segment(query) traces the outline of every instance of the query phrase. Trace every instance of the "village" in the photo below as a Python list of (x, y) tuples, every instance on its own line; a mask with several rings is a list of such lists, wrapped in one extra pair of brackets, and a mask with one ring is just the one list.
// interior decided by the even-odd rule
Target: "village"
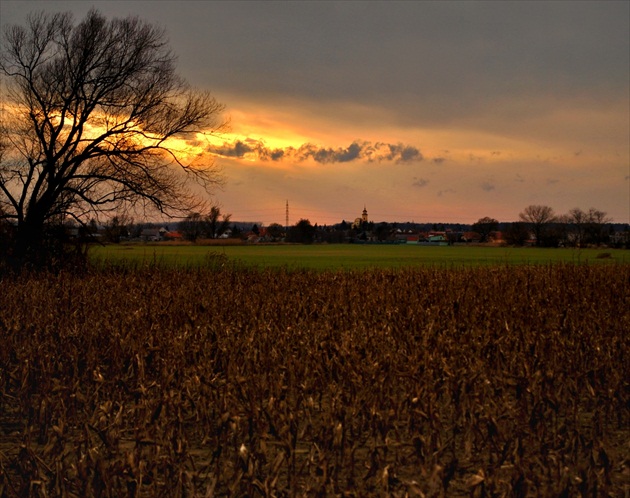
[[(424, 246), (475, 245), (499, 246), (503, 245), (522, 246), (566, 247), (606, 246), (624, 248), (630, 246), (630, 232), (627, 225), (610, 223), (605, 220), (576, 223), (561, 217), (552, 219), (537, 227), (532, 223), (520, 222), (501, 222), (489, 217), (482, 218), (473, 224), (448, 223), (376, 222), (370, 220), (365, 206), (362, 213), (351, 222), (343, 220), (337, 224), (327, 225), (312, 224), (308, 219), (301, 219), (294, 225), (274, 223), (231, 221), (230, 215), (222, 215), (218, 210), (211, 216), (190, 215), (186, 220), (169, 223), (135, 223), (130, 219), (116, 216), (102, 226), (92, 225), (92, 237), (105, 243), (133, 242), (140, 243), (168, 242), (172, 243), (257, 244), (300, 243), (408, 244)], [(73, 229), (74, 234), (78, 234), (78, 229)]]

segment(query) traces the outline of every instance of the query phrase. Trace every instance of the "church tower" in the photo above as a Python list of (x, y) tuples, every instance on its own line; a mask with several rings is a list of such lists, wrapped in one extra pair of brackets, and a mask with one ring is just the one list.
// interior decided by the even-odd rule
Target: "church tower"
[(368, 213), (366, 208), (364, 204), (364, 209), (362, 213), (362, 221), (363, 223), (367, 223), (368, 221)]

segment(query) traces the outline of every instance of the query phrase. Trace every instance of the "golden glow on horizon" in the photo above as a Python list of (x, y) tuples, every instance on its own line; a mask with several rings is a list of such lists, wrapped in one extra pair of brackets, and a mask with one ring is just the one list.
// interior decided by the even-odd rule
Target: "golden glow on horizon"
[(305, 128), (295, 126), (294, 121), (299, 116), (299, 112), (278, 115), (276, 111), (258, 107), (249, 112), (236, 109), (230, 111), (232, 129), (231, 134), (242, 139), (249, 138), (262, 138), (267, 146), (271, 148), (298, 147), (305, 143), (319, 141), (312, 133), (316, 128), (307, 124)]
[[(377, 143), (405, 144), (417, 148), (422, 153), (425, 163), (433, 160), (466, 163), (482, 161), (492, 163), (520, 160), (524, 161), (536, 159), (536, 155), (559, 156), (562, 152), (551, 146), (542, 151), (539, 146), (534, 153), (531, 143), (527, 141), (465, 128), (419, 128), (381, 125), (374, 127), (360, 119), (354, 127), (343, 123), (334, 124), (335, 116), (330, 116), (330, 122), (322, 121), (321, 117), (296, 105), (294, 110), (275, 106), (268, 108), (257, 103), (249, 103), (250, 111), (230, 108), (232, 130), (212, 141), (215, 145), (234, 143), (238, 140), (245, 143), (249, 140), (263, 144), (268, 149), (298, 149), (305, 144), (312, 144), (318, 147), (335, 149), (347, 147), (356, 140)], [(256, 162), (255, 154), (246, 154), (241, 160)], [(263, 161), (266, 166), (280, 167), (272, 161)], [(305, 165), (315, 161), (309, 159), (301, 162)]]
[[(423, 156), (423, 163), (489, 164), (541, 161), (569, 166), (582, 160), (579, 150), (569, 150), (565, 144), (549, 143), (535, 143), (531, 140), (509, 137), (456, 127), (437, 129), (424, 128), (378, 127), (378, 137), (363, 136), (347, 129), (329, 142), (321, 140), (329, 133), (320, 133), (321, 122), (318, 118), (310, 122), (303, 118), (296, 127), (298, 112), (291, 114), (258, 106), (251, 113), (236, 109), (231, 111), (232, 130), (219, 133), (197, 134), (195, 138), (169, 138), (163, 145), (177, 153), (184, 162), (202, 161), (208, 156), (258, 164), (265, 167), (288, 169), (297, 161), (286, 161), (261, 160), (255, 152), (246, 152), (240, 157), (212, 152), (208, 148), (241, 142), (254, 148), (258, 144), (271, 151), (278, 149), (297, 149), (306, 144), (312, 144), (318, 147), (335, 149), (348, 147), (354, 140), (364, 140), (372, 142), (401, 143), (418, 148)], [(104, 132), (106, 127), (99, 125), (98, 117), (85, 126), (84, 138), (88, 140)], [(608, 152), (600, 152), (597, 158), (590, 157), (591, 161), (611, 157)], [(316, 164), (312, 157), (298, 162), (303, 166)], [(141, 139), (144, 145), (154, 145), (156, 140), (146, 137)], [(5, 110), (14, 115), (15, 109), (5, 106)], [(327, 129), (335, 129), (328, 124)]]
[[(125, 134), (135, 142), (141, 146), (149, 147), (158, 145), (161, 137), (153, 137), (145, 133), (138, 127), (124, 119), (118, 124), (111, 115), (100, 115), (95, 113), (85, 124), (80, 138), (81, 142), (86, 143), (103, 135), (109, 130), (113, 130), (118, 126), (124, 126), (123, 136)], [(209, 155), (206, 150), (208, 143), (214, 143), (206, 139), (212, 134), (198, 133), (194, 140), (178, 137), (170, 137), (160, 145), (176, 153), (182, 162), (191, 162), (204, 156)], [(2, 120), (15, 120), (19, 122), (29, 121), (29, 113), (26, 108), (10, 103), (0, 101), (2, 108)], [(51, 123), (55, 126), (61, 122), (61, 114), (50, 114)], [(66, 116), (66, 121), (64, 125), (64, 130), (70, 130), (73, 125), (71, 116)], [(118, 134), (112, 137), (117, 141), (122, 135)]]

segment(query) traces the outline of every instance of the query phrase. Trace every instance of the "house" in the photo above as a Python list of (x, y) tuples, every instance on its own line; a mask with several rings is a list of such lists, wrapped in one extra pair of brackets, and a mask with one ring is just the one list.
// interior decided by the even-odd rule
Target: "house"
[(448, 237), (446, 232), (437, 232), (433, 231), (427, 233), (424, 238), (424, 240), (421, 239), (418, 243), (421, 245), (433, 245), (444, 246), (448, 245)]
[(163, 236), (164, 240), (179, 241), (183, 240), (183, 238), (184, 238), (182, 233), (178, 231), (170, 231), (163, 234)]
[(414, 244), (418, 243), (421, 237), (418, 233), (411, 230), (405, 230), (397, 229), (394, 235), (395, 242), (401, 243)]
[(478, 233), (473, 231), (467, 231), (462, 234), (461, 239), (463, 242), (472, 243), (478, 243), (480, 242), (482, 238), (481, 234)]
[(503, 233), (500, 231), (494, 231), (489, 234), (489, 241), (493, 243), (498, 244), (503, 243), (504, 241)]
[(159, 241), (164, 240), (165, 236), (168, 232), (167, 228), (161, 227), (163, 228), (148, 228), (142, 229), (140, 236), (143, 241)]

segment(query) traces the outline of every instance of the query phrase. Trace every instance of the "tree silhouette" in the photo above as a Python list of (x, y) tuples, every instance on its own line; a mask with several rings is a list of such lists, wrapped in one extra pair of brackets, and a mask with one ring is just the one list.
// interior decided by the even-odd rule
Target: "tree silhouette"
[(231, 216), (230, 214), (222, 214), (219, 206), (212, 206), (209, 213), (205, 218), (206, 226), (206, 236), (213, 239), (221, 236), (228, 230)]
[(491, 233), (497, 230), (499, 225), (499, 221), (495, 219), (488, 217), (482, 217), (477, 222), (472, 225), (472, 230), (478, 233), (481, 237), (481, 242), (487, 242)]
[(193, 178), (207, 191), (221, 181), (220, 175), (212, 163), (194, 164), (180, 144), (176, 147), (170, 139), (199, 139), (198, 133), (207, 134), (220, 130), (222, 106), (209, 93), (192, 90), (175, 72), (175, 59), (168, 46), (164, 31), (134, 17), (108, 20), (96, 10), (92, 10), (76, 25), (70, 13), (47, 15), (42, 13), (30, 15), (25, 26), (9, 26), (4, 33), (0, 69), (7, 81), (4, 112), (0, 133), (0, 201), (3, 217), (17, 227), (10, 254), (24, 262), (46, 258), (49, 228), (70, 219), (83, 224), (91, 217), (119, 211), (125, 205), (154, 209), (167, 214), (193, 209), (197, 201), (188, 188), (188, 181)]
[(300, 219), (296, 225), (290, 228), (286, 238), (290, 242), (306, 244), (310, 244), (313, 243), (315, 237), (316, 227), (313, 226), (308, 219)]
[(505, 240), (508, 244), (517, 246), (521, 246), (525, 245), (529, 237), (529, 232), (525, 223), (521, 222), (513, 222), (508, 225), (505, 230), (504, 236)]
[(206, 224), (204, 219), (200, 213), (191, 213), (179, 224), (179, 228), (184, 238), (189, 241), (194, 242), (203, 236), (206, 231)]
[(531, 205), (526, 207), (523, 212), (519, 214), (520, 219), (531, 227), (535, 237), (537, 246), (543, 245), (545, 228), (556, 219), (554, 211), (551, 207), (542, 205)]
[(282, 238), (284, 234), (285, 230), (285, 227), (277, 223), (271, 223), (267, 228), (267, 232), (270, 237), (274, 240), (278, 240)]

